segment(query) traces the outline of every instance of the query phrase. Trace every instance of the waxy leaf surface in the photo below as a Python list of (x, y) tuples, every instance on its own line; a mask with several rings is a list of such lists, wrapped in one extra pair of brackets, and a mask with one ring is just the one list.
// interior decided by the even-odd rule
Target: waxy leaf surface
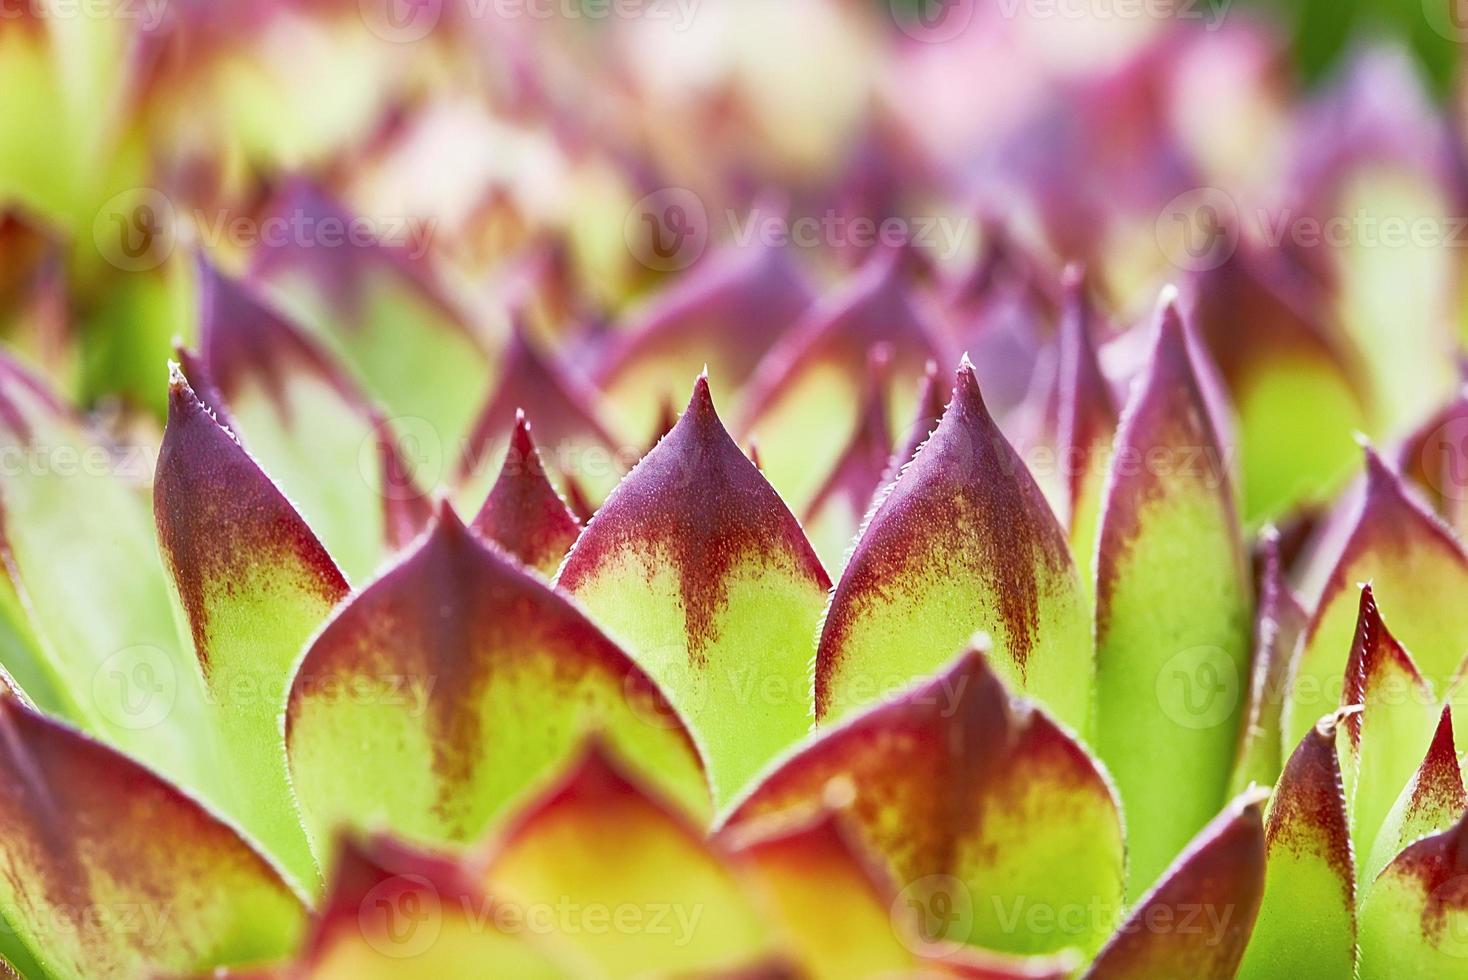
[(1299, 977), (1326, 980), (1354, 975), (1356, 942), (1356, 865), (1352, 849), (1346, 799), (1336, 744), (1339, 715), (1330, 715), (1310, 730), (1288, 761), (1265, 814), (1267, 861), (1263, 899), (1240, 973), (1241, 978)]
[(234, 793), (230, 808), (302, 884), (314, 889), (317, 876), (290, 791), (280, 721), (294, 665), (305, 642), (349, 590), (343, 576), (305, 522), (229, 431), (222, 428), (177, 371), (170, 384), (169, 416), (155, 476), (154, 505), (159, 545), (185, 615)]
[(1362, 881), (1372, 883), (1391, 861), (1409, 845), (1423, 838), (1449, 829), (1468, 809), (1468, 796), (1465, 792), (1461, 770), (1454, 744), (1454, 732), (1451, 708), (1444, 706), (1436, 732), (1422, 762), (1383, 821), (1369, 857), (1362, 866)]
[(307, 828), (319, 858), (339, 826), (367, 827), (377, 822), (411, 839), (428, 842), (476, 841), (505, 810), (552, 775), (589, 729), (598, 729), (660, 787), (697, 815), (708, 813), (708, 796), (697, 754), (684, 727), (652, 682), (565, 597), (551, 590), (544, 580), (475, 535), (443, 503), (436, 525), (395, 565), (349, 600), (316, 635), (302, 659), (291, 690), (286, 728), (291, 771)]
[(810, 692), (811, 643), (830, 582), (795, 519), (758, 470), (729, 437), (716, 415), (705, 378), (699, 377), (687, 409), (676, 425), (618, 486), (576, 542), (560, 571), (556, 586), (575, 597), (663, 688), (691, 725), (707, 759), (716, 802), (725, 802), (773, 755), (806, 733), (814, 721)]
[[(739, 828), (771, 814), (818, 806), (829, 792), (851, 797), (847, 813), (883, 858), (900, 888), (943, 922), (943, 938), (1015, 953), (1047, 953), (1073, 946), (1092, 953), (1111, 930), (1121, 909), (1124, 874), (1121, 817), (1105, 775), (1076, 739), (1027, 700), (1013, 700), (982, 654), (970, 650), (894, 699), (823, 730), (778, 763), (735, 805), (724, 826)], [(961, 914), (937, 917), (940, 904)]]
[(1400, 977), (1463, 977), (1468, 959), (1468, 811), (1448, 829), (1410, 845), (1377, 877), (1363, 899), (1360, 911), (1360, 980), (1385, 980)]
[(1370, 855), (1379, 827), (1418, 766), (1437, 726), (1438, 712), (1432, 689), (1421, 675), (1411, 657), (1385, 626), (1369, 585), (1361, 589), (1358, 625), (1346, 668), (1342, 706), (1360, 708), (1346, 718), (1341, 746), (1346, 789), (1351, 804), (1353, 844), (1357, 855)]
[(7, 921), (47, 973), (59, 977), (193, 975), (220, 966), (268, 962), (290, 951), (304, 926), (303, 902), (268, 861), (227, 824), (153, 772), (60, 723), (41, 716), (8, 693), (0, 696), (0, 881)]
[(1252, 591), (1222, 449), (1177, 310), (1170, 302), (1163, 309), (1150, 367), (1134, 389), (1120, 425), (1101, 523), (1097, 564), (1097, 746), (1118, 784), (1127, 816), (1132, 896), (1145, 889), (1224, 803), (1229, 769), (1237, 751), (1252, 622)]
[(874, 510), (836, 587), (822, 628), (816, 662), (816, 708), (821, 721), (832, 720), (941, 665), (977, 631), (985, 631), (994, 643), (992, 662), (1006, 681), (1042, 702), (1060, 721), (1083, 733), (1089, 722), (1093, 660), (1089, 613), (1062, 530), (1030, 474), (985, 409), (972, 368), (965, 362), (958, 372), (955, 393), (938, 428)]

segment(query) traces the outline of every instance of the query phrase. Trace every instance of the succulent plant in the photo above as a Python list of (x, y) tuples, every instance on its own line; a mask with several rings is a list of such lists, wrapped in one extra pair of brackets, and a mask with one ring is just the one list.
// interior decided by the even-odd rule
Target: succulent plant
[[(1301, 96), (1278, 73), (1279, 37), (1255, 23), (1189, 30), (1185, 15), (1057, 78), (1033, 10), (975, 14), (970, 5), (715, 2), (723, 45), (671, 45), (651, 16), (589, 31), (500, 17), (491, 31), (474, 4), (264, 3), (230, 16), (188, 3), (135, 9), (119, 0), (79, 17), (50, 2), (0, 16), (0, 280), (0, 884), (0, 972), (32, 978), (239, 976), (1218, 978), (1468, 976), (1468, 726), (1453, 716), (1468, 700), (1468, 438), (1459, 259), (1443, 242), (1310, 244), (1344, 215), (1446, 223), (1463, 201), (1462, 135), (1391, 50), (1365, 50), (1321, 91)], [(1015, 104), (976, 110), (952, 95), (996, 90)], [(974, 33), (945, 33), (954, 8), (975, 16)], [(914, 107), (906, 85), (946, 80)]]

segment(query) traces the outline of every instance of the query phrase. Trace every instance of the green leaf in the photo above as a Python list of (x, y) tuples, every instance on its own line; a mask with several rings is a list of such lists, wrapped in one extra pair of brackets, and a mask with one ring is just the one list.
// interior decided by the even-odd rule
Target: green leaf
[(466, 529), (445, 502), (435, 525), (400, 561), (346, 602), (312, 640), (294, 678), (285, 722), (292, 779), (316, 854), (323, 858), (338, 828), (384, 826), (415, 841), (459, 843), (476, 840), (510, 807), (555, 773), (589, 728), (598, 730), (658, 786), (695, 814), (706, 815), (710, 805), (698, 754), (682, 722), (655, 685), (564, 596), (551, 590), (544, 580)]
[(1117, 780), (1128, 821), (1133, 896), (1148, 886), (1224, 802), (1229, 770), (1237, 751), (1250, 640), (1252, 592), (1225, 460), (1177, 310), (1171, 302), (1161, 310), (1158, 336), (1148, 371), (1135, 387), (1121, 423), (1101, 523), (1097, 562), (1097, 749)]
[(156, 774), (69, 728), (38, 714), (10, 695), (0, 695), (0, 776), (8, 790), (0, 796), (0, 893), (9, 923), (49, 975), (60, 977), (191, 975), (219, 966), (257, 964), (274, 959), (291, 950), (304, 924), (303, 902), (273, 867), (232, 828)]
[(1125, 893), (1121, 815), (1105, 774), (1074, 737), (1028, 700), (1013, 699), (981, 654), (971, 649), (895, 698), (821, 730), (781, 760), (733, 806), (723, 825), (737, 829), (774, 814), (813, 809), (834, 794), (849, 799), (848, 814), (884, 860), (903, 893), (932, 915), (930, 935), (1014, 953), (1049, 953), (1073, 947), (1091, 954), (1114, 927)]
[(1363, 865), (1362, 881), (1369, 886), (1395, 857), (1409, 845), (1423, 838), (1449, 829), (1468, 808), (1468, 794), (1465, 794), (1461, 769), (1455, 749), (1451, 707), (1444, 705), (1438, 726), (1421, 764), (1406, 785), (1380, 827), (1368, 859)]
[(1326, 717), (1305, 736), (1284, 769), (1265, 816), (1267, 855), (1264, 895), (1239, 975), (1241, 979), (1286, 977), (1331, 979), (1354, 976), (1356, 945), (1356, 867), (1352, 849), (1346, 801), (1336, 743), (1340, 713)]
[(1468, 605), (1459, 600), (1468, 588), (1468, 557), (1458, 541), (1370, 448), (1366, 452), (1366, 486), (1357, 504), (1349, 536), (1335, 561), (1305, 638), (1285, 715), (1285, 738), (1297, 741), (1319, 715), (1333, 709), (1358, 617), (1357, 583), (1371, 581), (1375, 601), (1434, 690), (1445, 692), (1468, 645)]
[(154, 504), (159, 545), (186, 617), (232, 789), (230, 808), (301, 883), (314, 890), (318, 878), (290, 790), (280, 722), (293, 667), (305, 642), (349, 590), (344, 578), (305, 522), (229, 431), (223, 429), (176, 368), (170, 383), (169, 415), (155, 477)]
[(1382, 872), (1363, 899), (1360, 912), (1360, 980), (1384, 980), (1401, 977), (1461, 977), (1468, 962), (1468, 812), (1463, 813), (1451, 828), (1407, 846)]
[(706, 753), (716, 803), (727, 802), (770, 757), (809, 731), (814, 720), (809, 667), (812, 641), (830, 582), (793, 516), (759, 471), (727, 435), (715, 412), (706, 378), (699, 377), (687, 409), (676, 425), (619, 485), (576, 542), (560, 572), (556, 586), (576, 598), (663, 688), (687, 718)]
[(1230, 980), (1235, 976), (1250, 939), (1265, 887), (1266, 839), (1261, 814), (1264, 793), (1255, 789), (1235, 799), (1195, 837), (1150, 890), (1141, 897), (1083, 977), (1088, 980), (1153, 980), (1164, 977), (1197, 980)]
[(1341, 746), (1347, 795), (1351, 803), (1353, 847), (1358, 855), (1370, 855), (1379, 828), (1429, 746), (1438, 719), (1437, 702), (1431, 688), (1418, 671), (1412, 658), (1388, 631), (1375, 604), (1371, 585), (1362, 586), (1357, 631), (1346, 669), (1341, 706), (1361, 708), (1347, 717)]
[(875, 508), (836, 587), (821, 631), (816, 662), (816, 712), (822, 721), (833, 720), (942, 664), (949, 651), (961, 647), (975, 631), (984, 630), (994, 642), (993, 664), (1009, 684), (1037, 699), (1061, 721), (1079, 731), (1087, 731), (1094, 666), (1089, 612), (1062, 530), (1030, 474), (987, 412), (971, 365), (965, 360), (958, 371), (954, 396), (937, 429)]

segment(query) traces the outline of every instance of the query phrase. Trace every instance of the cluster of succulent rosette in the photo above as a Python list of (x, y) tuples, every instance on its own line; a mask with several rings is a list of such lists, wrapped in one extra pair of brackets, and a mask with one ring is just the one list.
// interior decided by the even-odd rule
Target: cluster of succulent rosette
[[(991, 154), (949, 159), (896, 103), (828, 113), (812, 94), (796, 126), (747, 73), (730, 69), (721, 111), (683, 105), (673, 133), (641, 116), (659, 103), (636, 44), (579, 75), (630, 85), (601, 122), (553, 93), (580, 41), (512, 39), (386, 38), (391, 56), (343, 39), (350, 16), (327, 4), (273, 4), (226, 24), (187, 8), (166, 35), (112, 25), (88, 41), (98, 77), (76, 72), (71, 21), (31, 15), (0, 27), (0, 92), (51, 92), (71, 123), (55, 144), (1, 152), (0, 254), (0, 652), (0, 963), (27, 978), (239, 976), (1222, 978), (1468, 976), (1468, 721), (1468, 511), (1468, 393), (1457, 374), (1457, 270), (1449, 242), (1312, 244), (1300, 230), (1361, 205), (1388, 216), (1455, 214), (1465, 196), (1455, 126), (1416, 92), (1402, 61), (1375, 51), (1306, 103), (1279, 76), (1273, 35), (1251, 24), (1211, 34), (1169, 28), (1025, 103)], [(564, 179), (565, 209), (549, 216), (534, 178), (448, 174), (441, 209), (462, 221), (406, 245), (363, 215), (449, 132)], [(788, 226), (797, 213), (886, 218), (911, 232), (938, 210), (974, 226), (971, 253), (936, 256), (921, 242), (731, 240), (720, 213)], [(878, 43), (893, 75), (962, 72), (977, 50), (1030, 78), (1042, 59), (1008, 50), (1003, 20), (968, 46), (900, 31)], [(1217, 111), (1248, 133), (1268, 118), (1285, 179), (1241, 161), (1238, 145), (1186, 123), (1201, 62), (1235, 85)], [(326, 83), (320, 105), (292, 105), (277, 20), (371, 99)], [(486, 109), (453, 101), (431, 63), (471, 64), (488, 49), (510, 66)], [(820, 56), (845, 81), (842, 47), (873, 43), (859, 5), (811, 0), (790, 6), (840, 39)], [(131, 80), (109, 129), (78, 107), (111, 70)], [(0, 137), (42, 132), (43, 101), (21, 96)], [(209, 215), (244, 215), (252, 240), (208, 241)], [(181, 79), (219, 98), (218, 117), (193, 119)], [(741, 126), (761, 133), (769, 159), (740, 144)], [(923, 113), (957, 127), (941, 93)]]

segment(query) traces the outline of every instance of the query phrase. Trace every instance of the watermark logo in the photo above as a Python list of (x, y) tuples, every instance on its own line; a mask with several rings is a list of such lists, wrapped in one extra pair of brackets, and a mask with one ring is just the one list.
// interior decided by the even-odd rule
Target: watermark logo
[(1427, 480), (1432, 489), (1447, 499), (1460, 502), (1468, 500), (1468, 418), (1455, 418), (1438, 427), (1423, 441), (1420, 453), (1420, 461)]
[[(399, 416), (379, 422), (360, 444), (358, 455), (359, 474), (369, 486), (378, 487), (384, 498), (396, 501), (405, 501), (417, 499), (442, 483), (447, 463), (443, 443), (435, 426), (424, 418), (413, 416)], [(395, 465), (387, 465), (383, 454), (390, 449), (396, 457)]]
[(1178, 652), (1166, 661), (1156, 677), (1155, 693), (1164, 714), (1175, 723), (1185, 728), (1196, 730), (1213, 728), (1228, 720), (1239, 703), (1240, 687), (1239, 671), (1232, 657), (1221, 646), (1199, 645)]
[(976, 8), (975, 0), (890, 0), (890, 8), (894, 22), (901, 32), (922, 43), (942, 43), (957, 38), (968, 29), (974, 19)]
[(95, 217), (92, 230), (94, 243), (103, 259), (120, 270), (131, 272), (147, 271), (158, 267), (171, 255), (176, 244), (176, 212), (166, 195), (152, 188), (133, 188), (119, 193), (103, 204)]
[(702, 201), (694, 192), (685, 188), (664, 188), (647, 195), (634, 204), (624, 220), (624, 239), (631, 253), (644, 267), (661, 272), (673, 272), (687, 268), (701, 257), (707, 246), (709, 238), (709, 219)]
[(1468, 42), (1468, 0), (1422, 0), (1422, 8), (1426, 22), (1433, 31), (1448, 40), (1459, 44)]
[(371, 33), (380, 39), (392, 43), (412, 43), (423, 39), (435, 29), (442, 15), (443, 0), (358, 0), (359, 13), (364, 24)]
[(1173, 198), (1160, 212), (1155, 223), (1155, 238), (1164, 257), (1176, 267), (1190, 271), (1207, 271), (1223, 265), (1235, 252), (1239, 244), (1240, 225), (1237, 207), (1232, 197), (1223, 191), (1211, 186), (1187, 191)]
[(951, 875), (936, 874), (922, 877), (910, 883), (899, 892), (891, 907), (891, 917), (895, 932), (901, 942), (915, 953), (930, 953), (947, 948), (954, 951), (962, 948), (961, 937), (966, 937), (972, 929), (974, 910), (971, 892), (963, 881)]
[(364, 897), (358, 911), (359, 928), (366, 942), (375, 950), (385, 956), (395, 958), (411, 958), (427, 952), (438, 939), (442, 928), (442, 907), (437, 891), (426, 878), (411, 873), (388, 878), (374, 886)]
[(167, 654), (159, 648), (146, 644), (132, 646), (113, 653), (100, 664), (92, 678), (92, 697), (99, 711), (107, 721), (120, 728), (131, 730), (144, 730), (160, 724), (172, 710), (178, 694), (178, 678), (173, 664)]

